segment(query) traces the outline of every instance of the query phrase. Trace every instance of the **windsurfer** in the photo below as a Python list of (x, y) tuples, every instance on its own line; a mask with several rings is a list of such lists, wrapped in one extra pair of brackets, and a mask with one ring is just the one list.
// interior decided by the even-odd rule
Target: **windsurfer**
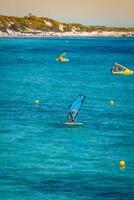
[(77, 117), (80, 110), (85, 99), (85, 96), (83, 95), (79, 95), (69, 107), (68, 120), (66, 123), (67, 124), (71, 124), (75, 125), (76, 124), (81, 124), (76, 122), (77, 121)]

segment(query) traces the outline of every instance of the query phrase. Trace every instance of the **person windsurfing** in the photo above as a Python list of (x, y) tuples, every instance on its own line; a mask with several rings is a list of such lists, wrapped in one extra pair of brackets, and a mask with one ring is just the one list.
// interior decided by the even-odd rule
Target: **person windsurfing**
[(79, 95), (69, 107), (69, 112), (67, 122), (64, 124), (73, 125), (81, 124), (83, 123), (78, 123), (77, 120), (78, 115), (81, 108), (85, 99), (85, 96), (83, 95)]
[(68, 62), (69, 60), (69, 59), (65, 57), (65, 54), (67, 53), (62, 53), (56, 60), (56, 61), (63, 62)]

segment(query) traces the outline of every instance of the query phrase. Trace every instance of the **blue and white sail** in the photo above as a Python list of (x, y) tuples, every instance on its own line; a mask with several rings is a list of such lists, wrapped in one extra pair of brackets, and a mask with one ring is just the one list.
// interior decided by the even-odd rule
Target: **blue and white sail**
[(79, 95), (69, 107), (69, 111), (68, 120), (70, 122), (75, 123), (77, 119), (77, 117), (82, 106), (84, 102), (85, 98), (85, 96), (83, 95)]

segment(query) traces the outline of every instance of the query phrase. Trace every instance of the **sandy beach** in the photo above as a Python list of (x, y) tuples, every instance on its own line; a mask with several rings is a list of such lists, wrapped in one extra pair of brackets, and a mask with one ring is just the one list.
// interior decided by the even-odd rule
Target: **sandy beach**
[(17, 32), (9, 30), (6, 31), (8, 32), (4, 32), (0, 31), (0, 37), (134, 37), (134, 32), (121, 32), (109, 31), (111, 32), (106, 31), (98, 32), (100, 31), (84, 32), (73, 32), (75, 31), (69, 32), (46, 32), (40, 31), (36, 32), (34, 31), (29, 33), (21, 32)]

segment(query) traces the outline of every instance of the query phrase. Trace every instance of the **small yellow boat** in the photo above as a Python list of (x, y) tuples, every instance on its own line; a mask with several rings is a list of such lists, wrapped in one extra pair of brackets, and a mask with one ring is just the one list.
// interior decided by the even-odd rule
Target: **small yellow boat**
[(111, 72), (112, 74), (123, 75), (130, 75), (134, 74), (134, 70), (131, 70), (121, 65), (122, 64), (115, 63), (115, 66), (112, 67)]

